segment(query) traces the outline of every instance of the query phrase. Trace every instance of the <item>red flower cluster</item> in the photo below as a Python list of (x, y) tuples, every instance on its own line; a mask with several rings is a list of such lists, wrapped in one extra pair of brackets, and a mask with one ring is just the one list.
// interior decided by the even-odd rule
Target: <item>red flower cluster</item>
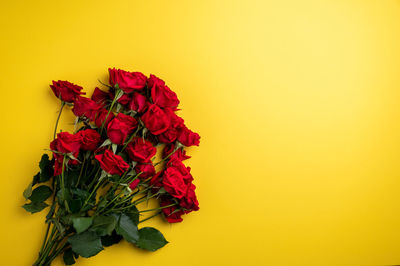
[[(56, 96), (66, 103), (73, 105), (72, 111), (84, 125), (76, 133), (60, 132), (50, 146), (55, 159), (54, 170), (56, 175), (61, 175), (65, 161), (68, 167), (80, 164), (83, 152), (91, 151), (102, 170), (111, 175), (124, 176), (133, 169), (140, 177), (130, 181), (130, 187), (133, 191), (141, 183), (153, 186), (153, 192), (159, 196), (163, 214), (168, 222), (182, 222), (182, 215), (199, 209), (190, 168), (185, 166), (182, 161), (188, 159), (184, 147), (195, 146), (199, 145), (200, 136), (186, 127), (183, 119), (176, 114), (179, 103), (176, 93), (167, 86), (164, 81), (154, 75), (147, 77), (139, 72), (130, 72), (110, 67), (109, 72), (109, 91), (103, 91), (96, 87), (90, 99), (83, 96), (81, 87), (66, 81), (53, 82), (51, 88)], [(156, 173), (155, 166), (152, 161), (157, 151), (157, 144), (165, 144), (163, 155), (164, 169)]]

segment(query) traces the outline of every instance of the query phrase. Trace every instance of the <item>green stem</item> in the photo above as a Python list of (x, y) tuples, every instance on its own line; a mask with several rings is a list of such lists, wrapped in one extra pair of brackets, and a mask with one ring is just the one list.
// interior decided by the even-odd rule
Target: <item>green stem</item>
[(41, 248), (39, 252), (39, 256), (40, 255), (42, 254), (45, 247), (46, 242), (50, 229), (50, 222), (49, 222), (47, 227), (45, 235)]
[(65, 102), (63, 101), (61, 101), (61, 107), (59, 111), (59, 114), (58, 114), (55, 126), (53, 138), (54, 139), (56, 138), (56, 134), (59, 121), (64, 105), (65, 107)]
[(173, 204), (168, 205), (157, 208), (150, 209), (139, 211), (139, 213), (148, 212), (157, 210), (161, 210), (165, 208), (171, 207), (177, 205), (177, 203), (173, 203)]
[(122, 152), (124, 151), (127, 146), (137, 134), (141, 127), (140, 128), (140, 123), (135, 131), (130, 137), (123, 147), (121, 151)]
[(102, 133), (102, 131), (104, 127), (105, 122), (106, 122), (111, 111), (119, 95), (120, 91), (123, 91), (118, 89), (115, 92), (115, 96), (113, 100), (106, 116), (103, 122), (102, 123), (100, 131), (100, 136)]
[(97, 190), (104, 179), (100, 180), (99, 179), (95, 187), (92, 191), (91, 193), (86, 200), (83, 205), (81, 209), (83, 209), (89, 201), (90, 199)]
[(157, 212), (154, 214), (138, 222), (140, 223), (144, 222), (162, 213), (162, 211), (158, 211), (160, 212)]
[(78, 187), (80, 180), (83, 170), (84, 166), (85, 166), (86, 156), (82, 156), (84, 157), (83, 162), (81, 167), (79, 176), (78, 177), (77, 184), (76, 182), (75, 187)]
[(166, 160), (176, 152), (180, 147), (178, 146), (176, 147), (175, 147), (173, 151), (164, 158), (158, 162), (153, 165), (156, 166), (161, 163), (165, 161)]

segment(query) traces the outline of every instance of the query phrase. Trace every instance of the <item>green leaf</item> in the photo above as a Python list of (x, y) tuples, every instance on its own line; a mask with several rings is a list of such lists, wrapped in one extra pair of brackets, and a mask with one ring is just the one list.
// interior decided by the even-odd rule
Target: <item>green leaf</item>
[(99, 253), (103, 249), (101, 241), (101, 238), (91, 231), (86, 231), (80, 234), (76, 234), (68, 238), (68, 242), (70, 243), (73, 251), (83, 257), (87, 258), (95, 255)]
[(85, 231), (86, 230), (91, 226), (93, 221), (93, 217), (78, 217), (72, 219), (73, 225), (73, 226), (78, 234), (79, 234)]
[(54, 173), (53, 168), (53, 164), (51, 160), (49, 160), (49, 156), (47, 154), (43, 154), (40, 163), (39, 161), (40, 172), (40, 176), (39, 183), (42, 183), (47, 181), (52, 177)]
[(137, 226), (139, 222), (139, 212), (136, 206), (132, 206), (132, 207), (127, 210), (126, 211), (125, 213)]
[(111, 235), (116, 226), (117, 221), (116, 220), (114, 216), (96, 216), (93, 221), (93, 223), (91, 229), (92, 231), (96, 232), (96, 234), (100, 236)]
[(42, 202), (31, 202), (31, 203), (23, 205), (22, 207), (27, 211), (33, 213), (31, 214), (38, 212), (42, 211), (42, 210), (48, 206), (46, 203)]
[(137, 247), (147, 250), (151, 251), (155, 251), (160, 248), (164, 246), (169, 242), (165, 240), (165, 239), (161, 232), (154, 228), (149, 227), (145, 227), (139, 230), (139, 239), (136, 243)]
[(43, 202), (47, 199), (52, 195), (52, 191), (50, 187), (43, 185), (38, 187), (33, 190), (31, 196), (28, 198), (33, 202), (37, 202), (35, 203)]
[(32, 194), (32, 184), (33, 186), (32, 181), (25, 190), (24, 189), (23, 195), (25, 199), (29, 199), (29, 198)]
[(114, 230), (111, 235), (106, 235), (101, 237), (101, 241), (103, 245), (103, 246), (107, 247), (118, 243), (122, 240), (122, 236), (118, 235), (115, 230)]
[(70, 248), (66, 250), (63, 255), (64, 264), (67, 265), (71, 265), (75, 264), (75, 261), (73, 252), (71, 248)]
[(116, 230), (117, 233), (122, 236), (127, 241), (131, 243), (136, 243), (139, 238), (138, 230), (136, 225), (132, 219), (128, 216), (124, 214), (120, 214), (117, 225)]
[(56, 205), (54, 201), (53, 204), (51, 206), (50, 210), (46, 216), (46, 221), (50, 220), (52, 217), (55, 211)]
[(32, 186), (33, 186), (38, 183), (40, 182), (40, 172), (39, 172), (33, 177)]

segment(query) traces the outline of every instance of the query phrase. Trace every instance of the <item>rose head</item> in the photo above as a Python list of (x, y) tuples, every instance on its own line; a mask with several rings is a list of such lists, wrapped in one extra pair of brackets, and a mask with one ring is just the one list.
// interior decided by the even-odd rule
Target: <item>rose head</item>
[(77, 134), (80, 136), (81, 140), (81, 149), (83, 150), (92, 151), (96, 150), (99, 145), (101, 138), (100, 134), (95, 130), (91, 129), (87, 129), (80, 131)]
[(145, 86), (147, 77), (140, 72), (130, 72), (118, 69), (113, 68), (113, 69), (109, 68), (109, 82), (114, 88), (117, 83), (119, 87), (119, 88), (123, 90), (125, 93), (131, 93), (136, 90), (142, 90)]
[(181, 199), (186, 193), (187, 188), (187, 184), (185, 182), (184, 177), (176, 168), (172, 167), (169, 167), (164, 171), (163, 176), (163, 186), (166, 191), (172, 196), (176, 198)]
[(200, 142), (200, 138), (199, 134), (192, 131), (185, 126), (182, 126), (178, 128), (178, 136), (177, 138), (179, 142), (188, 147), (191, 146), (198, 146)]
[(152, 134), (157, 135), (161, 134), (166, 131), (169, 127), (170, 123), (169, 119), (163, 110), (153, 103), (151, 106), (150, 104), (147, 111), (141, 118), (141, 119), (146, 127)]
[(192, 211), (196, 211), (199, 210), (199, 204), (196, 196), (195, 191), (196, 188), (194, 184), (190, 184), (187, 188), (187, 191), (185, 195), (181, 200), (179, 205), (185, 209), (185, 213), (188, 213)]
[(190, 184), (193, 180), (193, 178), (191, 174), (190, 173), (191, 168), (190, 167), (186, 167), (179, 159), (172, 159), (168, 161), (167, 166), (170, 168), (175, 168), (181, 174), (185, 184)]
[(166, 87), (165, 82), (154, 75), (151, 74), (149, 79), (147, 81), (148, 87), (151, 88), (151, 96), (154, 104), (156, 104), (160, 107), (166, 107), (175, 108), (179, 105), (179, 101), (176, 94), (167, 86)]
[(135, 167), (135, 171), (138, 173), (142, 173), (138, 176), (142, 179), (146, 179), (154, 175), (155, 175), (155, 170), (154, 166), (150, 163), (138, 163)]
[(110, 98), (110, 97), (109, 93), (101, 90), (97, 87), (96, 87), (91, 97), (91, 99), (97, 103), (98, 104), (103, 106)]
[(104, 154), (100, 154), (95, 156), (96, 160), (98, 160), (100, 163), (101, 168), (106, 172), (112, 175), (121, 175), (126, 172), (129, 168), (129, 165), (125, 162), (121, 156), (115, 154), (109, 150), (105, 150)]
[[(104, 122), (104, 127), (107, 127), (110, 121), (115, 117), (113, 113), (108, 111), (109, 110), (102, 108), (104, 109), (100, 109), (95, 115), (94, 121), (96, 126), (96, 127), (101, 128)], [(106, 119), (107, 117), (107, 121)]]
[(80, 91), (84, 88), (67, 81), (63, 81), (59, 80), (60, 81), (55, 81), (51, 82), (54, 84), (50, 85), (50, 86), (56, 97), (60, 98), (62, 101), (70, 103), (74, 101), (79, 95), (86, 94)]
[(123, 105), (128, 105), (131, 101), (131, 99), (129, 95), (128, 94), (124, 94), (116, 101), (119, 103)]
[(156, 154), (157, 150), (152, 144), (152, 143), (148, 141), (141, 138), (135, 138), (126, 148), (126, 150), (131, 160), (142, 163), (149, 162), (150, 162), (151, 158)]
[(112, 142), (116, 144), (121, 145), (124, 143), (128, 135), (129, 135), (133, 132), (137, 125), (137, 123), (136, 119), (130, 116), (121, 113), (117, 113), (119, 114), (108, 124), (107, 129), (107, 135)]
[[(169, 159), (172, 161), (178, 159), (176, 160), (182, 161), (191, 158), (190, 156), (186, 155), (186, 151), (184, 149), (180, 148), (179, 149), (175, 151), (172, 155), (170, 155)], [(173, 144), (170, 144), (166, 145), (163, 151), (163, 154), (164, 158), (174, 151), (175, 147)]]
[[(54, 176), (60, 175), (62, 171), (62, 165), (64, 161), (64, 155), (68, 154), (72, 154), (76, 158), (78, 157), (81, 146), (81, 137), (75, 133), (74, 135), (67, 132), (62, 132), (57, 134), (57, 138), (50, 143), (50, 147), (53, 151), (53, 157), (55, 158), (54, 171)], [(68, 164), (75, 165), (79, 163), (77, 160), (73, 160), (69, 159)]]
[(96, 102), (89, 98), (79, 96), (75, 99), (74, 103), (74, 107), (72, 109), (73, 113), (77, 116), (80, 117), (84, 116), (91, 120), (93, 120), (96, 114), (101, 108), (101, 106), (96, 103)]
[(162, 199), (160, 203), (160, 206), (163, 207), (162, 211), (165, 218), (169, 223), (176, 223), (181, 222), (184, 220), (180, 217), (185, 213), (181, 210), (177, 210), (177, 208), (176, 206), (164, 207), (166, 206), (172, 205), (174, 203), (169, 199)]
[(129, 184), (129, 188), (132, 190), (133, 190), (137, 187), (140, 182), (140, 179), (136, 179), (134, 180)]
[(140, 113), (144, 112), (149, 104), (150, 104), (146, 97), (139, 93), (135, 92), (132, 94), (132, 98), (129, 104), (129, 109), (137, 112)]

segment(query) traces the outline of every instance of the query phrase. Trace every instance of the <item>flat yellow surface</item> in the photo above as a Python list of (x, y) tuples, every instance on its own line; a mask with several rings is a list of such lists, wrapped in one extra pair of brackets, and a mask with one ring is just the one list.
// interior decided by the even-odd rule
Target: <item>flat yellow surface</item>
[[(44, 213), (29, 215), (20, 206), (24, 203), (22, 192), (38, 169), (37, 163), (50, 141), (59, 103), (52, 94), (48, 86), (52, 79), (68, 80), (81, 85), (91, 94), (99, 79), (107, 81), (107, 67), (112, 66), (160, 75), (181, 99), (181, 113), (188, 125), (202, 135), (201, 146), (188, 151), (194, 157), (188, 161), (195, 179), (201, 210), (185, 217), (182, 224), (169, 225), (159, 218), (147, 223), (160, 229), (171, 243), (156, 253), (143, 252), (125, 242), (107, 249), (93, 258), (79, 260), (77, 265), (163, 265), (167, 266), (250, 265), (400, 265), (400, 1), (382, 0), (218, 1), (49, 1), (3, 1), (0, 10), (0, 63), (1, 113), (0, 265), (29, 265), (35, 260), (44, 232)], [(61, 129), (68, 129), (73, 117), (68, 110), (62, 117)], [(62, 265), (59, 258), (54, 265)]]

